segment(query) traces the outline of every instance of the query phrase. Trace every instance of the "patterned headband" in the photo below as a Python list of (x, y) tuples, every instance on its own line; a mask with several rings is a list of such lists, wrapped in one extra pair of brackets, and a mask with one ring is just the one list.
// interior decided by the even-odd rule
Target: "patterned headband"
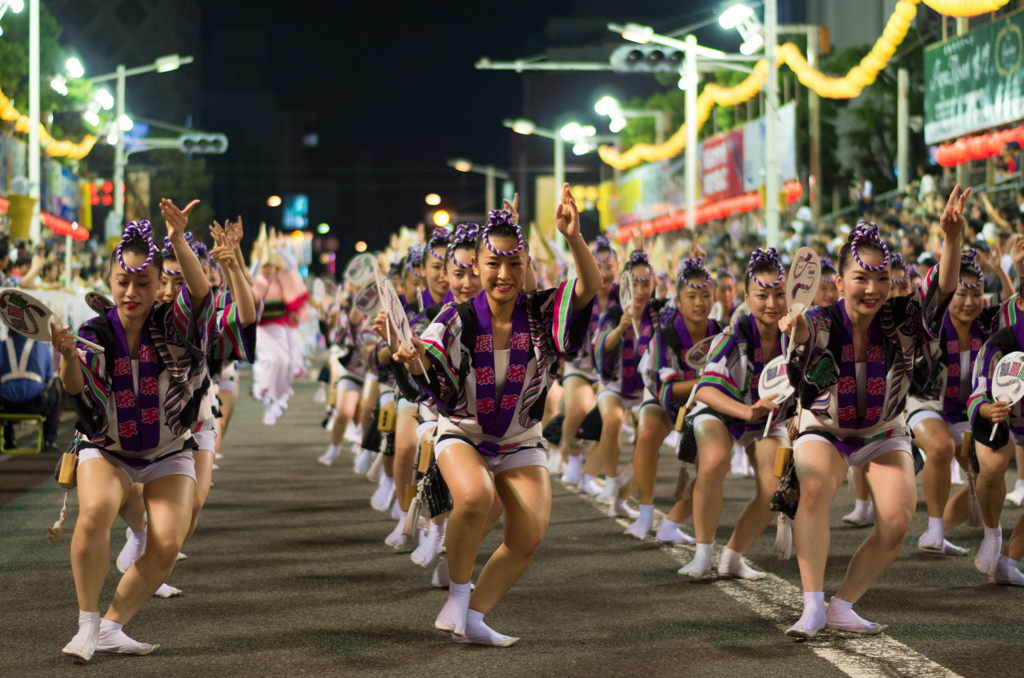
[[(148, 221), (144, 220), (139, 222), (130, 222), (125, 228), (124, 233), (116, 249), (116, 253), (117, 259), (123, 270), (129, 273), (139, 273), (145, 270), (152, 262), (154, 257), (158, 250), (152, 238), (152, 224)], [(135, 238), (141, 238), (148, 243), (149, 253), (147, 258), (141, 267), (131, 268), (125, 265), (122, 253), (123, 247), (125, 242)]]
[(900, 253), (892, 253), (890, 256), (890, 264), (891, 270), (901, 269), (904, 270), (904, 277), (900, 279), (891, 281), (891, 284), (898, 285), (905, 283), (909, 281), (909, 272), (904, 259)]
[[(831, 259), (827, 257), (820, 257), (820, 270), (823, 274), (827, 270), (837, 274), (837, 272)], [(824, 282), (835, 285), (836, 281), (836, 277), (827, 278), (822, 275), (821, 280)]]
[(968, 284), (963, 281), (961, 276), (959, 279), (959, 283), (968, 289), (976, 289), (982, 286), (984, 282), (984, 276), (981, 268), (977, 261), (977, 251), (973, 249), (969, 249), (961, 252), (961, 267), (966, 264), (974, 268), (979, 279), (978, 283), (972, 284)]
[(445, 250), (446, 254), (452, 237), (448, 230), (443, 228), (435, 228), (430, 237), (425, 251), (428, 250), (433, 254), (436, 247), (440, 247)]
[[(651, 279), (654, 274), (654, 269), (649, 260), (647, 253), (642, 250), (635, 250), (632, 254), (629, 262), (627, 266), (634, 281), (639, 282), (645, 282)], [(633, 274), (633, 267), (642, 265), (647, 266), (650, 272), (646, 277), (639, 277)]]
[(457, 267), (464, 269), (470, 269), (474, 266), (471, 264), (462, 264), (455, 259), (454, 254), (457, 247), (464, 244), (470, 244), (475, 246), (479, 233), (479, 226), (474, 223), (469, 224), (464, 224), (457, 227), (446, 254)]
[[(891, 256), (889, 252), (888, 248), (880, 236), (878, 226), (870, 222), (861, 221), (853, 231), (850, 239), (851, 253), (855, 261), (866, 271), (876, 272), (884, 270), (891, 260)], [(857, 243), (864, 240), (873, 241), (883, 250), (883, 260), (881, 264), (877, 266), (870, 266), (864, 263), (857, 254)]]
[[(488, 223), (484, 228), (481, 237), (483, 244), (493, 253), (498, 256), (512, 256), (525, 248), (525, 242), (522, 231), (519, 225), (515, 223), (512, 218), (512, 213), (506, 210), (491, 210), (488, 217)], [(517, 246), (511, 250), (500, 250), (491, 245), (488, 235), (491, 230), (498, 226), (506, 226), (515, 230), (518, 241)]]
[[(766, 250), (762, 250), (759, 248), (753, 250), (748, 267), (747, 273), (749, 278), (758, 284), (762, 288), (770, 289), (778, 286), (784, 280), (785, 272), (778, 253), (776, 249), (771, 247)], [(779, 277), (774, 283), (766, 284), (760, 281), (753, 272), (755, 268), (764, 263), (768, 263), (773, 264), (778, 267), (779, 273)]]
[[(599, 263), (604, 263), (609, 261), (615, 253), (609, 237), (604, 235), (598, 235), (595, 241), (595, 245), (593, 251), (594, 256)], [(602, 258), (598, 252), (605, 250), (609, 253)]]
[[(711, 276), (709, 271), (705, 268), (703, 258), (699, 257), (695, 259), (688, 258), (683, 261), (679, 281), (694, 289), (702, 289), (707, 287), (711, 282)], [(693, 272), (699, 274), (703, 274), (707, 280), (702, 284), (695, 284), (686, 278), (688, 272)]]
[(424, 279), (425, 275), (418, 273), (415, 269), (424, 264), (424, 256), (423, 245), (414, 245), (409, 248), (407, 256), (409, 270), (418, 278)]

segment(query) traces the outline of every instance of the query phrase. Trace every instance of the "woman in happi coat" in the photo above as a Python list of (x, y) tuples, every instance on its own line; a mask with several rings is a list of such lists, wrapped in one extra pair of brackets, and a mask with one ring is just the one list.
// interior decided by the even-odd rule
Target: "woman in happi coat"
[[(793, 638), (811, 638), (824, 628), (864, 634), (878, 634), (883, 626), (860, 618), (851, 608), (891, 564), (899, 552), (916, 505), (917, 498), (909, 428), (904, 410), (920, 348), (939, 332), (943, 318), (960, 276), (960, 251), (964, 201), (970, 190), (960, 196), (959, 186), (953, 191), (940, 222), (945, 238), (936, 279), (923, 298), (918, 295), (890, 298), (890, 255), (874, 224), (863, 222), (851, 233), (839, 256), (837, 286), (842, 298), (830, 308), (813, 308), (805, 315), (784, 318), (780, 325), (784, 332), (794, 331), (795, 349), (789, 365), (790, 377), (799, 394), (802, 410), (793, 458), (801, 492), (794, 525), (794, 538), (804, 591), (804, 614), (786, 633)], [(829, 507), (850, 466), (862, 468), (873, 490), (876, 522), (870, 535), (852, 559), (843, 582), (825, 612), (823, 584), (829, 541)]]
[[(441, 412), (435, 454), (454, 501), (446, 536), (450, 582), (449, 597), (434, 625), (452, 633), (455, 641), (508, 647), (518, 639), (493, 632), (482, 619), (525, 572), (546, 530), (551, 510), (551, 489), (546, 466), (547, 454), (540, 424), (547, 388), (553, 380), (552, 369), (562, 355), (579, 349), (588, 329), (593, 297), (602, 283), (597, 264), (580, 233), (577, 205), (565, 183), (556, 214), (556, 226), (567, 240), (580, 278), (563, 282), (556, 288), (523, 295), (530, 260), (522, 232), (508, 212), (492, 213), (477, 246), (476, 270), (480, 273), (484, 291), (471, 302), (445, 308), (415, 344), (415, 353), (403, 346), (393, 353), (433, 395)], [(504, 541), (485, 566), (471, 595), (470, 581), (485, 522), (497, 495), (504, 505)], [(419, 359), (428, 367), (429, 380), (423, 377)]]

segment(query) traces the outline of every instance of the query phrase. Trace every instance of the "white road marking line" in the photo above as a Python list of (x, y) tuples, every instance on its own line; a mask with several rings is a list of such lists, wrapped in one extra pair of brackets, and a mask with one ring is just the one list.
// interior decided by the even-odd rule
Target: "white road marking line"
[[(884, 632), (878, 636), (866, 637), (828, 631), (824, 631), (805, 645), (817, 655), (853, 678), (890, 678), (895, 675), (917, 678), (962, 678), (958, 675), (892, 638)], [(801, 616), (803, 605), (803, 591), (775, 574), (768, 573), (763, 580), (722, 579), (713, 583), (717, 588), (762, 618), (771, 622), (783, 632)], [(682, 565), (688, 564), (696, 552), (694, 546), (664, 545), (664, 550)], [(585, 493), (577, 494), (607, 515), (607, 507)], [(631, 525), (631, 520), (619, 518), (615, 521), (626, 529)], [(714, 566), (716, 570), (722, 549), (716, 545)], [(667, 515), (655, 509), (655, 517), (660, 521)], [(624, 534), (623, 539), (633, 539)]]

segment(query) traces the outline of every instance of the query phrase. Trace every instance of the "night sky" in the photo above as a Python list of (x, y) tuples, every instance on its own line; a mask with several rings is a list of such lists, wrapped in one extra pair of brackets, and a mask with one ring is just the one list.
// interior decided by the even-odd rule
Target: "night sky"
[[(571, 16), (602, 20), (661, 19), (652, 25), (664, 31), (710, 16), (711, 2), (639, 2), (627, 7), (602, 0), (522, 0), (515, 2), (413, 2), (409, 1), (280, 3), (263, 0), (223, 0), (202, 4), (204, 89), (212, 79), (218, 31), (227, 28), (254, 28), (265, 32), (268, 48), (264, 86), (275, 91), (280, 109), (315, 111), (319, 147), (305, 151), (305, 178), (339, 183), (337, 214), (347, 235), (358, 235), (375, 247), (383, 245), (385, 235), (402, 224), (415, 225), (427, 211), (423, 196), (432, 191), (443, 195), (446, 208), (482, 207), (483, 177), (459, 174), (445, 165), (447, 158), (466, 157), (478, 163), (509, 167), (511, 133), (500, 122), (522, 114), (524, 76), (513, 72), (476, 71), (473, 64), (483, 55), (495, 60), (511, 60), (542, 53), (548, 17)], [(234, 213), (241, 209), (217, 199), (219, 212)], [(470, 194), (480, 201), (477, 205), (456, 204)], [(645, 79), (647, 87), (658, 87), (651, 76), (626, 76)]]

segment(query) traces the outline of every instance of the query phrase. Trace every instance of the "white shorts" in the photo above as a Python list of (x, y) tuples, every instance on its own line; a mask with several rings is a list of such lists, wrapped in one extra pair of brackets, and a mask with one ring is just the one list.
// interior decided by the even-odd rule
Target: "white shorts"
[(595, 401), (599, 404), (602, 398), (607, 397), (612, 397), (618, 400), (625, 410), (629, 410), (638, 409), (644, 399), (645, 391), (641, 390), (634, 396), (626, 396), (610, 389), (604, 389), (599, 392)]
[(919, 424), (926, 420), (934, 419), (945, 425), (956, 446), (962, 445), (964, 433), (971, 431), (971, 423), (968, 421), (955, 424), (949, 424), (940, 413), (926, 409), (915, 411), (909, 418), (908, 424), (912, 431)]
[(216, 447), (216, 431), (211, 429), (211, 430), (202, 431), (193, 433), (193, 436), (197, 442), (199, 450), (215, 451)]
[(352, 375), (344, 374), (338, 380), (336, 384), (336, 389), (341, 392), (350, 391), (354, 391), (358, 393), (362, 393), (364, 381)]
[(195, 463), (192, 449), (185, 450), (157, 460), (144, 467), (137, 468), (129, 465), (117, 457), (97, 448), (84, 448), (79, 451), (78, 460), (78, 466), (90, 459), (104, 459), (124, 472), (132, 483), (138, 483), (145, 484), (158, 478), (173, 475), (184, 475), (196, 482)]
[(582, 369), (574, 364), (570, 363), (566, 363), (564, 366), (563, 377), (562, 381), (564, 381), (571, 377), (576, 377), (584, 379), (590, 384), (592, 385), (598, 382), (599, 380), (595, 372), (591, 370)]
[(437, 423), (436, 421), (425, 421), (417, 425), (416, 432), (416, 436), (417, 440), (420, 440), (426, 432), (436, 427)]
[(398, 411), (400, 411), (409, 408), (417, 408), (419, 405), (419, 403), (407, 400), (403, 398), (399, 398), (397, 407)]
[[(864, 446), (851, 455), (847, 456), (838, 450), (836, 450), (847, 462), (849, 466), (853, 466), (863, 470), (865, 466), (879, 456), (895, 450), (905, 451), (909, 456), (912, 452), (910, 436), (894, 436), (875, 441)], [(822, 436), (814, 434), (803, 434), (798, 437), (794, 447), (794, 454), (800, 446), (809, 441), (817, 441), (826, 443), (832, 446), (832, 442)]]
[[(505, 471), (528, 466), (539, 466), (547, 468), (548, 458), (546, 446), (545, 447), (531, 448), (508, 454), (501, 455), (494, 457), (484, 455), (480, 456), (486, 463), (490, 471), (496, 476)], [(441, 453), (447, 448), (455, 444), (468, 444), (465, 439), (457, 438), (449, 438), (435, 443), (435, 458), (439, 458)]]
[[(785, 422), (774, 422), (767, 436), (763, 436), (764, 430), (761, 428), (745, 431), (738, 440), (730, 434), (734, 441), (733, 444), (744, 448), (760, 439), (767, 437), (778, 437), (789, 443), (789, 434)], [(721, 418), (710, 414), (699, 414), (694, 417), (694, 427), (705, 420), (713, 420), (725, 425)]]

